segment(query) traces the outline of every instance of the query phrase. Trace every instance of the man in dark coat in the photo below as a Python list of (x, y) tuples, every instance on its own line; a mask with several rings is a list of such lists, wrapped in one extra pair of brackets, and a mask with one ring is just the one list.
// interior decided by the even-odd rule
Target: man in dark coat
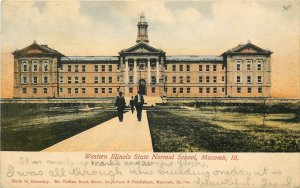
[(138, 91), (138, 95), (136, 95), (134, 100), (135, 102), (135, 106), (136, 108), (138, 121), (141, 121), (142, 116), (142, 112), (144, 101), (144, 99), (140, 91)]
[(133, 115), (134, 111), (135, 105), (134, 97), (132, 96), (130, 101), (130, 105), (132, 113)]
[(119, 96), (116, 97), (115, 106), (117, 108), (118, 112), (118, 117), (120, 122), (124, 121), (123, 120), (123, 116), (124, 110), (126, 105), (125, 100), (123, 96), (123, 93), (121, 92), (119, 92)]

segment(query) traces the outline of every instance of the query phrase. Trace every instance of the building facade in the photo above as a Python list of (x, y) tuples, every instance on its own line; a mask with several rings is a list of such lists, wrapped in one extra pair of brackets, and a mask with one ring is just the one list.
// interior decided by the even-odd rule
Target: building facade
[(231, 49), (217, 56), (167, 56), (163, 50), (155, 48), (149, 45), (148, 32), (148, 24), (143, 13), (137, 25), (138, 29), (138, 34), (135, 45), (127, 49), (120, 51), (117, 56), (66, 56), (59, 52), (45, 45), (40, 45), (35, 42), (27, 47), (13, 52), (14, 58), (14, 98), (85, 98), (114, 97), (120, 90), (127, 96), (135, 95), (139, 89), (144, 95), (162, 97), (187, 97), (191, 98), (206, 97), (271, 97), (271, 51), (259, 47), (249, 42)]

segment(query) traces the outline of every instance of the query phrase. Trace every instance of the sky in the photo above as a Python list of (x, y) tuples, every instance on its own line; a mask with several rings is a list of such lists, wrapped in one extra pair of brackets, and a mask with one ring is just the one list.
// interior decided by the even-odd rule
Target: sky
[(218, 55), (231, 48), (249, 41), (258, 46), (272, 51), (272, 96), (279, 98), (300, 98), (300, 17), (300, 0), (282, 1), (240, 1), (236, 0), (202, 1), (11, 1), (5, 0), (1, 6), (1, 98), (12, 97), (13, 85), (13, 57), (11, 53), (16, 49), (21, 49), (31, 44), (35, 40), (40, 44), (46, 44), (67, 56), (94, 55), (110, 55), (117, 56), (118, 52), (135, 44), (137, 33), (137, 24), (140, 15), (143, 11), (149, 26), (148, 33), (151, 46), (164, 50), (167, 55)]

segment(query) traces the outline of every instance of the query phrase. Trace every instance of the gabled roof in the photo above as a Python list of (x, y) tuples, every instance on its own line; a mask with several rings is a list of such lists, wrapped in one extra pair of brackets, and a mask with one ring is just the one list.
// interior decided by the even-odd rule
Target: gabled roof
[(37, 44), (34, 40), (33, 44), (30, 45), (20, 50), (15, 50), (15, 51), (11, 53), (16, 56), (21, 55), (37, 55), (42, 54), (49, 55), (64, 56), (64, 55), (54, 49), (51, 48), (46, 45), (43, 45)]
[(118, 53), (121, 53), (119, 54), (126, 53), (165, 53), (162, 50), (158, 49), (155, 48), (142, 41), (133, 46), (127, 49), (125, 49)]
[(206, 56), (190, 55), (183, 55), (179, 56), (166, 56), (166, 60), (169, 61), (212, 61), (216, 62), (217, 61), (223, 61), (223, 57), (221, 56)]
[(74, 62), (75, 61), (90, 61), (88, 62), (93, 61), (117, 61), (120, 59), (116, 56), (65, 56), (67, 57), (62, 57), (61, 60), (62, 62), (66, 62), (70, 61)]
[(249, 42), (246, 44), (240, 44), (237, 46), (229, 50), (228, 50), (221, 55), (234, 54), (262, 54), (269, 55), (273, 53), (273, 52), (269, 51), (271, 50), (261, 48)]

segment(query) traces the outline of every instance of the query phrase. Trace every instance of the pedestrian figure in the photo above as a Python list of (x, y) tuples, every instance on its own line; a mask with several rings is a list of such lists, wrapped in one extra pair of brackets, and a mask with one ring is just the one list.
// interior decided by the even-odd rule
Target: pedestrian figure
[(144, 99), (140, 91), (138, 91), (138, 95), (136, 95), (134, 100), (135, 102), (135, 106), (136, 108), (138, 121), (141, 121), (142, 116), (142, 112), (144, 101)]
[(121, 92), (119, 92), (119, 96), (116, 97), (115, 106), (117, 108), (119, 121), (122, 122), (123, 120), (123, 116), (124, 110), (126, 105), (125, 100), (123, 96), (123, 93)]
[(133, 115), (134, 111), (135, 105), (134, 97), (132, 96), (130, 101), (130, 105), (132, 113)]

